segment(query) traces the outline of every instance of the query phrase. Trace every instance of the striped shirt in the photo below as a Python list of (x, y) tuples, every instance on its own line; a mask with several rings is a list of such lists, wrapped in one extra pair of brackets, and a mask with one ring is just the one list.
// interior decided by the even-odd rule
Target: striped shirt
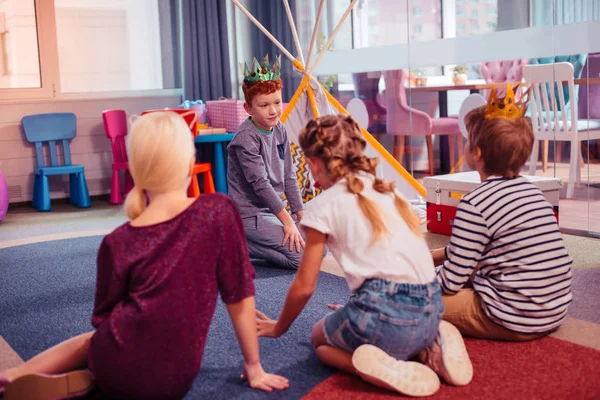
[(522, 333), (540, 333), (550, 331), (561, 325), (566, 316), (568, 306), (572, 300), (572, 260), (566, 250), (552, 207), (538, 188), (523, 177), (512, 179), (492, 177), (464, 196), (459, 204), (454, 222), (451, 240), (446, 249), (447, 260), (438, 270), (438, 279), (445, 293), (454, 294), (467, 282), (474, 271), (473, 288), (481, 298), (483, 311), (494, 322), (510, 330)]

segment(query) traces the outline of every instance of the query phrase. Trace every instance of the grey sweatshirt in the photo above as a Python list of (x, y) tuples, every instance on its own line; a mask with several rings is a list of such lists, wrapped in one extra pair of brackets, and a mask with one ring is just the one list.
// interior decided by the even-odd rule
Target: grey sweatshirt
[(287, 206), (282, 199), (285, 194), (292, 213), (302, 210), (303, 205), (297, 181), (295, 168), (292, 163), (290, 145), (285, 128), (280, 121), (270, 133), (260, 129), (249, 118), (239, 126), (235, 136), (228, 146), (228, 166), (227, 177), (229, 194), (238, 207), (243, 219), (263, 213), (276, 214)]

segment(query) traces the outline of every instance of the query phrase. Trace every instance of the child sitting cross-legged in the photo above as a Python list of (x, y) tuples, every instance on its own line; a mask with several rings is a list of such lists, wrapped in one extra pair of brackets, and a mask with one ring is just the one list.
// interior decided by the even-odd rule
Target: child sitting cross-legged
[[(203, 195), (196, 199), (187, 198), (187, 191), (195, 162), (195, 149), (189, 129), (182, 117), (173, 112), (158, 112), (143, 116), (135, 122), (128, 137), (129, 166), (135, 185), (126, 200), (125, 209), (131, 220), (104, 238), (97, 255), (97, 284), (92, 320), (95, 331), (81, 334), (48, 349), (19, 366), (0, 372), (0, 393), (4, 391), (4, 400), (57, 400), (85, 395), (96, 386), (106, 397), (121, 399), (165, 400), (183, 398), (191, 387), (200, 369), (209, 328), (220, 293), (230, 315), (244, 358), (244, 376), (253, 388), (269, 391), (288, 388), (288, 379), (264, 372), (260, 362), (255, 320), (254, 283), (255, 273), (249, 259), (239, 212), (230, 199), (222, 195)], [(151, 201), (146, 207), (145, 191)]]
[(525, 116), (525, 103), (514, 104), (513, 90), (509, 85), (503, 108), (498, 107), (493, 89), (488, 105), (473, 110), (466, 115), (465, 122), (468, 132), (468, 139), (465, 149), (465, 158), (469, 166), (477, 171), (481, 178), (481, 184), (463, 197), (458, 207), (449, 246), (431, 251), (434, 260), (439, 266), (437, 275), (444, 292), (445, 319), (457, 327), (463, 335), (480, 338), (513, 341), (525, 341), (542, 337), (558, 328), (566, 318), (568, 306), (572, 300), (572, 260), (567, 253), (552, 206), (545, 198), (541, 190), (519, 173), (530, 156), (534, 142), (531, 123)]
[[(312, 120), (301, 133), (299, 143), (310, 165), (313, 175), (324, 191), (308, 204), (302, 224), (306, 232), (306, 246), (300, 267), (290, 288), (282, 311), (277, 322), (257, 311), (259, 336), (279, 337), (287, 331), (308, 302), (316, 287), (324, 246), (328, 246), (344, 272), (352, 294), (347, 304), (338, 308), (315, 325), (312, 332), (312, 343), (319, 359), (329, 365), (350, 373), (359, 375), (369, 382), (407, 395), (424, 396), (436, 393), (440, 385), (439, 375), (449, 384), (464, 385), (471, 381), (473, 370), (460, 333), (450, 324), (441, 320), (444, 309), (440, 286), (436, 279), (432, 259), (420, 229), (420, 223), (409, 204), (394, 188), (393, 184), (375, 176), (378, 160), (364, 155), (366, 144), (358, 125), (350, 116), (330, 115)], [(428, 365), (409, 360), (419, 355)]]

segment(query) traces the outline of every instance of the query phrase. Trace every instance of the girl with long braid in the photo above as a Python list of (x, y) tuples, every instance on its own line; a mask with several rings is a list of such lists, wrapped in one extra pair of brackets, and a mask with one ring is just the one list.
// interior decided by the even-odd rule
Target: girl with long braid
[[(394, 183), (376, 177), (377, 159), (364, 155), (366, 144), (358, 125), (349, 115), (330, 115), (311, 120), (300, 134), (299, 142), (314, 176), (324, 191), (307, 205), (301, 224), (306, 234), (306, 245), (300, 267), (290, 288), (279, 320), (271, 320), (259, 311), (257, 324), (259, 336), (279, 337), (288, 330), (315, 290), (324, 248), (328, 246), (343, 270), (352, 294), (346, 306), (328, 306), (335, 311), (321, 320), (312, 329), (312, 343), (318, 357), (324, 363), (349, 373), (353, 373), (378, 386), (415, 396), (431, 395), (440, 388), (439, 374), (448, 384), (465, 385), (472, 379), (472, 367), (461, 336), (455, 327), (441, 320), (444, 307), (431, 256), (421, 233), (419, 221), (408, 202), (395, 190)], [(423, 363), (407, 361), (418, 356)]]

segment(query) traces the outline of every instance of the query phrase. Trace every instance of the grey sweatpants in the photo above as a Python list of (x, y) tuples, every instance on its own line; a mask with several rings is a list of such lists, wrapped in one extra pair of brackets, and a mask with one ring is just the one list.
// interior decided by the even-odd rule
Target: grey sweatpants
[[(257, 216), (244, 218), (243, 223), (248, 244), (249, 254), (251, 259), (263, 261), (268, 264), (279, 266), (291, 269), (298, 269), (303, 253), (303, 247), (298, 253), (294, 244), (294, 250), (290, 251), (289, 242), (282, 246), (284, 236), (283, 225), (275, 215), (271, 214), (258, 214)], [(299, 224), (293, 216), (297, 226), (303, 238), (305, 238), (304, 232), (300, 228)]]

